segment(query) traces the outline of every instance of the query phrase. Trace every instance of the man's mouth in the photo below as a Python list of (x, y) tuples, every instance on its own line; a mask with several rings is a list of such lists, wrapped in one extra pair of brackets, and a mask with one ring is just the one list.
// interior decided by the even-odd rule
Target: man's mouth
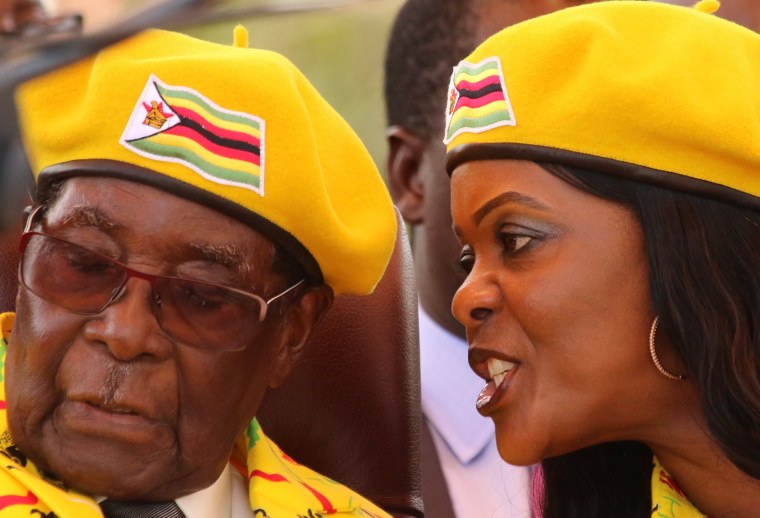
[(58, 431), (81, 440), (85, 438), (95, 438), (100, 441), (115, 441), (116, 443), (142, 445), (148, 444), (164, 431), (164, 423), (149, 417), (141, 408), (132, 405), (89, 400), (67, 400), (59, 404), (55, 413), (55, 426)]
[(102, 410), (112, 413), (118, 414), (137, 415), (138, 413), (132, 409), (111, 405), (106, 405), (89, 402), (88, 404)]

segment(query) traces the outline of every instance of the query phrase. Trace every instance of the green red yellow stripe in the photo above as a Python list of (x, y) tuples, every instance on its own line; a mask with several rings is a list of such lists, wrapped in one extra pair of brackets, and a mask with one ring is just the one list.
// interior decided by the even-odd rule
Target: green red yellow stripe
[(497, 58), (488, 58), (482, 62), (473, 64), (462, 61), (454, 72), (452, 80), (452, 87), (446, 133), (444, 141), (448, 143), (458, 134), (462, 132), (481, 132), (496, 127), (506, 125), (515, 125), (501, 70), (500, 63)]
[(243, 170), (247, 168), (252, 169), (250, 164), (231, 159), (224, 158), (209, 152), (199, 144), (183, 137), (177, 137), (164, 133), (160, 133), (148, 138), (130, 142), (132, 146), (146, 153), (184, 162), (198, 171), (229, 184), (242, 184), (260, 188), (260, 177)]
[(159, 131), (141, 138), (127, 141), (129, 145), (146, 155), (187, 165), (208, 179), (225, 184), (242, 186), (261, 192), (263, 181), (263, 121), (246, 114), (223, 109), (196, 92), (184, 88), (170, 87), (155, 81), (154, 86), (166, 105), (178, 118)]
[(242, 114), (237, 114), (233, 112), (220, 110), (214, 107), (201, 96), (186, 90), (173, 89), (157, 84), (157, 89), (163, 98), (167, 101), (170, 106), (184, 107), (192, 109), (201, 114), (213, 123), (231, 130), (245, 132), (249, 132), (256, 137), (260, 137), (260, 123), (257, 121)]

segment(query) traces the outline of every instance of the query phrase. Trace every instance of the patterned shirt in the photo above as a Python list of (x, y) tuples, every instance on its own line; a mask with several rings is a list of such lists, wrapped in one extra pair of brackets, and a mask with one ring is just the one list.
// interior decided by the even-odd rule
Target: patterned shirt
[(651, 516), (654, 518), (707, 518), (705, 515), (698, 511), (696, 507), (690, 502), (678, 485), (668, 473), (655, 456), (651, 483), (652, 487), (652, 511)]

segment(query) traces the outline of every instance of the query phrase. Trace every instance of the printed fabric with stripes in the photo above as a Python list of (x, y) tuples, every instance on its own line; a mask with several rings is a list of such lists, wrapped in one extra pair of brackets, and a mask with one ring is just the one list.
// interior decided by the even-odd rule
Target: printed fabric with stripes
[(478, 133), (501, 126), (514, 126), (516, 122), (505, 84), (500, 61), (498, 57), (490, 57), (478, 63), (460, 62), (453, 72), (450, 85), (446, 115), (446, 130), (444, 143), (448, 144), (457, 135), (464, 132)]

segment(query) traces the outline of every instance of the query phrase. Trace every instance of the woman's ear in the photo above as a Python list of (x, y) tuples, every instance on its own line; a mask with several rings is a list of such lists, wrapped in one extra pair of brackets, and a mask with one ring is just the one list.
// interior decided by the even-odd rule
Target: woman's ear
[(282, 385), (288, 378), (300, 359), (315, 328), (332, 305), (334, 298), (333, 290), (327, 284), (308, 288), (297, 301), (293, 302), (282, 319), (281, 327), (281, 341), (268, 382), (269, 388), (276, 388)]

